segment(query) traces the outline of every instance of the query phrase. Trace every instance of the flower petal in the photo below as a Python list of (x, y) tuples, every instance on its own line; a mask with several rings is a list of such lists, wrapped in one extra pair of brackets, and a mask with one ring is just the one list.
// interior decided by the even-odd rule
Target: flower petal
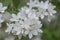
[(31, 39), (33, 37), (31, 33), (30, 32), (29, 37)]

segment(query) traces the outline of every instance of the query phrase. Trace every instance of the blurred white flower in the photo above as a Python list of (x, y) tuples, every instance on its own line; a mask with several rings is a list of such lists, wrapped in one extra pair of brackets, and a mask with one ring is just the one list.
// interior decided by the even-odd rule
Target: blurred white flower
[(39, 19), (35, 14), (35, 12), (31, 10), (27, 11), (28, 10), (24, 8), (23, 7), (17, 15), (13, 14), (12, 13), (12, 18), (9, 20), (12, 22), (7, 24), (7, 28), (5, 32), (12, 33), (14, 34), (12, 35), (19, 35), (17, 36), (22, 35), (24, 35), (22, 36), (28, 35), (30, 39), (34, 36), (32, 35), (38, 35), (38, 33), (42, 33), (42, 30), (40, 29), (42, 26), (41, 21), (39, 21)]
[(6, 28), (5, 32), (12, 33), (14, 34), (12, 35), (16, 35), (23, 34), (24, 30), (23, 29), (24, 27), (18, 22), (13, 23), (11, 24), (12, 23), (7, 24), (7, 30)]
[[(10, 19), (10, 23), (7, 23), (7, 30), (6, 28), (5, 32), (12, 33), (14, 35), (18, 35), (18, 36), (20, 40), (22, 36), (27, 36), (27, 34), (30, 39), (35, 35), (36, 36), (40, 35), (38, 34), (43, 32), (41, 29), (42, 25), (40, 19), (39, 21), (39, 17), (42, 19), (44, 19), (45, 15), (46, 16), (48, 21), (51, 21), (52, 17), (54, 17), (54, 14), (57, 12), (54, 10), (56, 6), (55, 6), (50, 3), (49, 2), (49, 1), (42, 2), (44, 1), (39, 2), (39, 0), (30, 0), (30, 2), (26, 4), (30, 6), (29, 7), (25, 6), (23, 7), (18, 11), (21, 11), (17, 14), (12, 14), (12, 18)], [(38, 38), (36, 38), (36, 40), (41, 40)], [(35, 8), (36, 8), (36, 9), (35, 10)]]
[(8, 8), (5, 6), (4, 7), (2, 3), (0, 3), (0, 11), (1, 13), (6, 12), (4, 11)]
[[(39, 15), (39, 17), (41, 17), (42, 20), (46, 16), (48, 17), (49, 16), (53, 17), (55, 13), (57, 12), (54, 10), (56, 6), (53, 5), (47, 1), (45, 3), (42, 0), (40, 6), (38, 7), (39, 12), (36, 13)], [(39, 15), (40, 14), (40, 15)]]
[(38, 18), (35, 13), (36, 13), (36, 10), (28, 8), (29, 7), (24, 6), (24, 8), (23, 6), (18, 14), (19, 17), (20, 15), (20, 19), (28, 19), (26, 18), (33, 19), (38, 19)]
[(11, 31), (14, 25), (15, 24), (8, 24), (7, 22), (7, 29), (4, 31), (7, 32), (10, 34)]
[[(34, 9), (36, 10), (36, 16), (41, 17), (39, 18), (44, 19), (45, 16), (49, 17), (47, 16), (49, 16), (53, 17), (51, 16), (55, 16), (53, 15), (57, 12), (54, 10), (56, 6), (55, 6), (50, 3), (49, 2), (48, 0), (44, 2), (43, 1), (39, 2), (39, 0), (33, 0), (35, 1), (31, 0), (30, 1), (30, 2), (26, 4), (30, 6), (28, 7), (32, 7), (29, 9), (33, 9), (34, 7), (38, 9)], [(47, 19), (48, 19), (48, 18), (47, 17)]]
[(37, 20), (34, 19), (34, 20), (27, 19), (26, 21), (25, 19), (22, 25), (21, 22), (16, 22), (13, 24), (7, 24), (8, 27), (7, 28), (5, 32), (12, 33), (14, 34), (12, 35), (28, 35), (30, 39), (34, 36), (32, 35), (38, 35), (38, 33), (42, 33), (42, 30), (40, 29), (42, 26), (41, 22)]
[(0, 26), (1, 28), (1, 23), (5, 20), (2, 19), (2, 15), (0, 13)]
[(25, 34), (29, 36), (30, 40), (33, 36), (34, 35), (38, 35), (38, 33), (42, 33), (42, 30), (40, 29), (42, 26), (41, 22), (35, 19), (30, 20), (28, 19), (26, 20), (25, 21), (25, 25), (26, 29)]

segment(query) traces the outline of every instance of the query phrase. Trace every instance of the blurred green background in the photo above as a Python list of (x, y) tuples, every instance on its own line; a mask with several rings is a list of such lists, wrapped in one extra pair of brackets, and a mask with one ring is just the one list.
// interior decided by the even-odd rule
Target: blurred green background
[[(50, 0), (50, 2), (52, 2), (56, 7), (55, 11), (56, 10), (57, 11), (56, 16), (57, 18), (53, 20), (49, 23), (48, 24), (44, 22), (43, 23), (43, 28), (42, 26), (43, 33), (41, 38), (43, 39), (41, 40), (60, 40), (60, 0)], [(5, 10), (11, 13), (17, 13), (19, 8), (20, 8), (25, 5), (26, 5), (26, 4), (28, 0), (0, 0), (0, 2), (2, 2), (4, 6), (8, 6), (8, 8), (9, 9)], [(0, 40), (4, 40), (4, 38), (0, 37)], [(26, 38), (26, 40), (28, 40), (28, 38)], [(15, 39), (17, 40), (17, 38)], [(24, 40), (25, 40), (25, 39), (24, 39)]]

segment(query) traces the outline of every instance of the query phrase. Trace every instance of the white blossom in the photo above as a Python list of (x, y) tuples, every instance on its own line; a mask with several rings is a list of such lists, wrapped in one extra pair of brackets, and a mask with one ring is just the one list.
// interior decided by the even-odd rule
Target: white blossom
[(7, 32), (10, 34), (11, 31), (14, 25), (15, 24), (8, 24), (7, 22), (7, 29), (4, 31)]
[(4, 7), (2, 3), (0, 3), (0, 11), (1, 13), (6, 12), (4, 11), (8, 8), (5, 6)]
[(15, 22), (15, 24), (10, 24), (6, 25), (8, 26), (5, 32), (11, 33), (10, 32), (14, 34), (12, 35), (28, 35), (30, 39), (34, 36), (32, 35), (38, 35), (38, 33), (42, 33), (42, 30), (40, 29), (42, 25), (40, 22), (40, 21), (33, 19), (35, 20), (31, 20), (27, 19), (29, 20), (25, 20), (23, 24), (18, 23), (20, 22)]
[(38, 19), (38, 18), (35, 13), (36, 13), (36, 10), (28, 8), (29, 7), (24, 6), (24, 8), (23, 6), (18, 14), (18, 17), (19, 15), (21, 19), (28, 19), (26, 18), (34, 19)]
[[(48, 0), (44, 2), (43, 1), (39, 2), (39, 0), (33, 0), (35, 1), (31, 0), (30, 1), (30, 2), (26, 4), (29, 5), (30, 10), (31, 9), (35, 7), (38, 8), (34, 10), (36, 10), (36, 16), (41, 17), (39, 18), (44, 19), (45, 15), (46, 16), (48, 17), (49, 16), (53, 17), (51, 16), (55, 16), (53, 15), (57, 12), (54, 10), (56, 6), (52, 5), (52, 3), (48, 3), (50, 2)], [(30, 9), (30, 7), (31, 7), (31, 8)], [(48, 18), (47, 17), (47, 19), (48, 19)]]
[[(25, 34), (29, 36), (30, 40), (33, 36), (34, 35), (38, 35), (39, 32), (42, 33), (42, 30), (40, 29), (42, 26), (41, 22), (37, 20), (34, 19), (32, 20), (27, 19), (25, 22), (26, 28)], [(28, 25), (28, 26), (27, 27), (27, 25)]]
[(5, 32), (12, 33), (14, 34), (12, 35), (18, 35), (22, 33), (22, 35), (24, 30), (23, 29), (24, 27), (18, 22), (15, 23), (14, 23), (10, 24), (12, 23), (7, 24), (7, 30), (6, 28)]
[[(43, 31), (41, 30), (42, 24), (41, 24), (41, 21), (39, 20), (39, 16), (41, 19), (44, 19), (46, 16), (48, 21), (51, 21), (52, 17), (54, 17), (55, 12), (56, 13), (56, 11), (54, 10), (56, 6), (53, 5), (51, 3), (49, 3), (49, 1), (45, 1), (44, 3), (43, 1), (39, 2), (39, 0), (30, 0), (30, 2), (29, 3), (27, 3), (28, 6), (24, 6), (24, 7), (22, 7), (19, 11), (21, 11), (16, 14), (12, 14), (12, 16), (10, 20), (10, 23), (7, 23), (7, 29), (5, 30), (5, 32), (12, 33), (13, 35), (18, 35), (19, 39), (21, 39), (22, 36), (27, 36), (28, 35), (29, 39), (31, 39), (33, 36), (38, 36), (39, 35), (39, 33), (42, 33)], [(37, 40), (39, 40), (39, 38), (36, 38)], [(28, 7), (28, 6), (30, 6)], [(35, 8), (37, 8), (35, 9)]]
[(38, 17), (35, 15), (33, 11), (28, 11), (30, 12), (25, 11), (28, 9), (24, 10), (26, 9), (21, 9), (19, 13), (17, 15), (13, 14), (12, 13), (12, 18), (10, 19), (11, 23), (8, 23), (7, 28), (5, 32), (12, 33), (14, 34), (12, 35), (24, 35), (22, 36), (28, 35), (30, 39), (34, 36), (32, 35), (38, 35), (38, 33), (42, 33), (42, 30), (40, 29), (42, 26), (41, 22), (40, 22)]

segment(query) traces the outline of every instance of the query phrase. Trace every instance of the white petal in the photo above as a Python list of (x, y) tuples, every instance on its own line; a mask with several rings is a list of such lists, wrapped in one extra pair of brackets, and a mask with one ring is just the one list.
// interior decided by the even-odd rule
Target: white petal
[(7, 8), (8, 7), (3, 7), (3, 10), (6, 10)]
[(19, 21), (13, 18), (11, 18), (10, 21)]
[(44, 15), (41, 15), (41, 19), (45, 18), (44, 17)]
[(45, 15), (48, 16), (48, 12), (45, 12)]
[(34, 30), (33, 35), (38, 35), (38, 33), (39, 32), (35, 31)]
[(0, 12), (4, 13), (4, 10), (1, 10)]
[(30, 31), (25, 31), (25, 34), (28, 34), (29, 32)]
[(11, 30), (10, 29), (6, 29), (5, 32), (10, 32)]
[(34, 36), (30, 33), (29, 36), (30, 39)]
[(21, 32), (17, 32), (16, 35), (19, 35), (20, 33)]
[(16, 14), (12, 14), (12, 17), (15, 18), (17, 17)]
[(36, 30), (41, 33), (44, 32), (40, 29)]
[(55, 10), (52, 11), (54, 14), (57, 13)]
[(0, 24), (1, 23), (5, 20), (0, 20)]
[(3, 13), (7, 8), (8, 7), (3, 7), (1, 11)]

